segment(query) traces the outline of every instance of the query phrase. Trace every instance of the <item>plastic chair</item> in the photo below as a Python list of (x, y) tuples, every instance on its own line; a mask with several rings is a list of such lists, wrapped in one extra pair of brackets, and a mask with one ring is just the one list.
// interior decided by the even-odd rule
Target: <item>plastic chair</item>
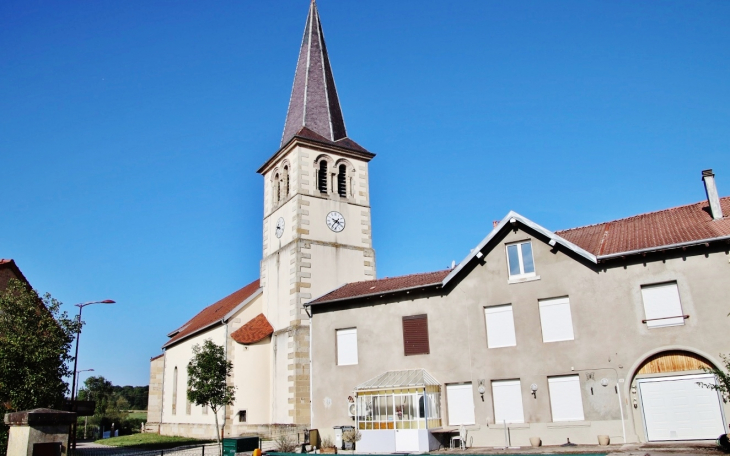
[(450, 441), (451, 445), (449, 446), (453, 449), (456, 440), (459, 440), (459, 448), (464, 451), (466, 448), (467, 432), (464, 425), (460, 425), (459, 430), (459, 436), (452, 436)]

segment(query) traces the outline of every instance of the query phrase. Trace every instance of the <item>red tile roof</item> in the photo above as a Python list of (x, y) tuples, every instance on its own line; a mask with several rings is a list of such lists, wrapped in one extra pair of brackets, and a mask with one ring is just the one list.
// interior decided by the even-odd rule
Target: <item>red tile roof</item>
[(263, 313), (258, 315), (231, 334), (232, 339), (241, 344), (252, 344), (258, 342), (271, 335), (275, 331)]
[(692, 204), (639, 215), (608, 222), (555, 232), (560, 236), (599, 257), (684, 243), (688, 243), (721, 237), (730, 236), (730, 197), (720, 198), (724, 216), (723, 220), (712, 220), (707, 201)]
[(450, 269), (440, 271), (407, 275), (396, 277), (350, 283), (343, 286), (312, 301), (308, 304), (316, 304), (344, 299), (374, 295), (412, 288), (440, 284), (449, 273)]
[(260, 281), (257, 279), (239, 290), (207, 307), (182, 326), (177, 330), (171, 333), (171, 339), (164, 344), (163, 348), (168, 347), (200, 331), (223, 319), (223, 317), (244, 301), (255, 293), (260, 287)]

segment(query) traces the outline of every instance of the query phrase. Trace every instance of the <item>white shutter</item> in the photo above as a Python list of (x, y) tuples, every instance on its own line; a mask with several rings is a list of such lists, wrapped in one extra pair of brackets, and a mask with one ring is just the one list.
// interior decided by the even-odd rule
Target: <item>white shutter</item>
[(677, 285), (676, 283), (667, 283), (663, 284), (642, 286), (641, 289), (647, 323), (648, 328), (682, 325), (685, 325)]
[(543, 338), (543, 342), (552, 342), (570, 340), (574, 339), (572, 320), (569, 300), (567, 297), (541, 300), (540, 299), (539, 306)]
[(492, 381), (492, 390), (495, 418), (495, 423), (498, 424), (505, 422), (510, 423), (524, 423), (524, 419), (522, 398), (520, 380), (508, 380), (504, 381)]
[(347, 329), (337, 330), (337, 365), (353, 365), (358, 364), (357, 339), (357, 328)]
[(466, 425), (475, 424), (475, 420), (473, 396), (472, 386), (471, 382), (466, 384), (454, 384), (446, 386), (447, 392), (447, 408), (449, 421), (449, 425)]
[(485, 314), (487, 333), (487, 338), (488, 348), (493, 348), (515, 346), (516, 341), (512, 305), (493, 306), (485, 308)]
[(552, 377), (548, 378), (551, 405), (553, 422), (570, 421), (584, 421), (580, 382), (578, 374), (568, 376)]

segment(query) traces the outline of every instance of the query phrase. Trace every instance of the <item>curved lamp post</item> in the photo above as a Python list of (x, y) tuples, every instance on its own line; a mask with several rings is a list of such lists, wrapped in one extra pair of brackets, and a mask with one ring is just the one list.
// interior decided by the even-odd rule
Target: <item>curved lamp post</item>
[[(96, 304), (115, 304), (114, 300), (109, 299), (101, 301), (97, 301), (75, 304), (75, 306), (79, 308), (78, 320), (79, 326), (77, 330), (74, 363), (74, 367), (72, 380), (71, 397), (71, 402), (72, 406), (75, 404), (77, 380), (77, 372), (78, 352), (81, 327), (80, 325), (81, 321), (81, 316), (83, 308), (89, 305)], [(76, 425), (75, 422), (72, 426), (72, 448), (76, 449)]]
[(80, 374), (83, 372), (92, 372), (95, 370), (93, 369), (87, 369), (85, 370), (81, 370), (77, 371), (76, 375), (75, 396), (78, 397), (78, 391), (80, 384)]

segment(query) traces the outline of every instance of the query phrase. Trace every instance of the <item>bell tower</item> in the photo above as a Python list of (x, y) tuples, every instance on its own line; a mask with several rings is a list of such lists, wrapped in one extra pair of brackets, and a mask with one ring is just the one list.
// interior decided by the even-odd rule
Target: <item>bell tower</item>
[(368, 163), (375, 155), (348, 138), (316, 4), (313, 0), (310, 5), (294, 78), (294, 82), (280, 147), (257, 172), (264, 177), (263, 254), (260, 276), (266, 317), (274, 328), (272, 343), (272, 422), (310, 425), (310, 403), (309, 320), (303, 304), (345, 283), (375, 279), (375, 255), (372, 247)]

